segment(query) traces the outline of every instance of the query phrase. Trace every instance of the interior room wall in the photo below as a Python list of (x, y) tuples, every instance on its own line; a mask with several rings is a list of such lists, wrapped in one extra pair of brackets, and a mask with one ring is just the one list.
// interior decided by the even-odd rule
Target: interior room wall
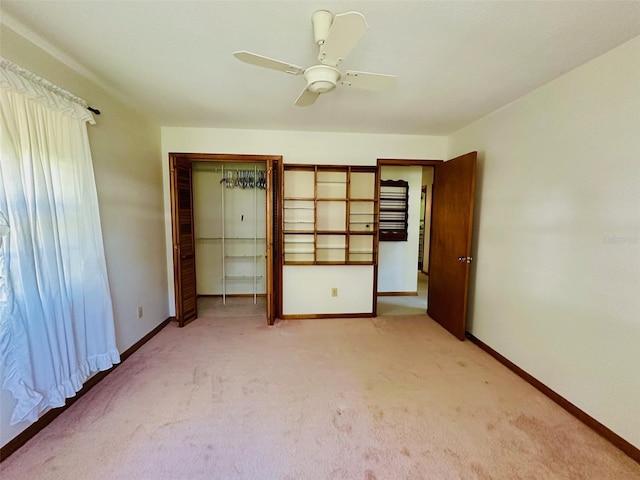
[[(2, 42), (0, 55), (85, 99), (93, 106), (102, 110), (102, 115), (96, 117), (97, 124), (88, 127), (97, 187), (108, 274), (114, 309), (118, 350), (122, 352), (131, 346), (168, 317), (163, 201), (162, 194), (162, 171), (160, 161), (160, 129), (149, 122), (145, 117), (124, 104), (96, 84), (76, 72), (25, 38), (4, 25), (0, 25)], [(26, 422), (10, 427), (9, 420), (15, 403), (8, 391), (2, 390), (0, 394), (0, 442), (3, 446), (27, 427)], [(143, 306), (143, 318), (137, 319), (137, 306)]]
[(422, 177), (422, 166), (382, 166), (380, 176), (381, 180), (403, 180), (409, 182), (408, 227), (407, 241), (379, 241), (378, 278), (378, 292), (417, 292), (418, 250)]
[(640, 38), (639, 36), (451, 135), (449, 158), (475, 149), (479, 151), (479, 162), (475, 245), (470, 304), (470, 330), (475, 336), (635, 446), (640, 448), (640, 372), (640, 151)]
[[(283, 279), (283, 289), (287, 292), (292, 292), (283, 297), (283, 313), (287, 315), (302, 315), (310, 313), (321, 314), (354, 313), (371, 312), (373, 307), (373, 285), (372, 266), (356, 265), (354, 266), (293, 266), (286, 269), (287, 274)], [(338, 295), (334, 297), (330, 295), (333, 288), (337, 289)]]
[[(170, 311), (174, 313), (173, 268), (171, 241), (170, 201), (168, 185), (168, 153), (176, 152), (282, 155), (284, 163), (302, 164), (375, 165), (378, 158), (427, 159), (444, 160), (447, 148), (447, 138), (443, 136), (421, 136), (291, 131), (168, 127), (162, 127), (162, 163), (164, 171), (166, 228), (165, 237), (167, 243), (166, 260), (169, 275), (168, 282)], [(362, 312), (362, 305), (367, 305), (366, 311), (371, 311), (371, 292), (373, 288), (373, 267), (368, 267), (318, 266), (310, 268), (298, 266), (285, 266), (283, 270), (283, 294), (284, 314), (300, 313), (294, 298), (307, 298), (306, 313), (324, 313), (328, 308), (339, 309), (345, 308), (344, 312)], [(339, 297), (331, 297), (331, 289), (339, 287)], [(371, 284), (371, 291), (361, 286)], [(340, 278), (340, 285), (336, 285), (336, 278)], [(313, 285), (315, 289), (309, 290), (308, 285)], [(416, 262), (417, 266), (417, 246), (416, 242)]]

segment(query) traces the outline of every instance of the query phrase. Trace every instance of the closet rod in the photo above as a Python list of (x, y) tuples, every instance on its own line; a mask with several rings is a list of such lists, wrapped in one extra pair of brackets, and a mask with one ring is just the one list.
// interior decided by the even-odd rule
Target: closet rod
[(199, 171), (220, 172), (225, 172), (229, 171), (236, 172), (241, 172), (239, 171), (245, 172), (249, 171), (250, 172), (255, 172), (259, 171), (262, 172), (266, 172), (266, 169), (257, 169), (259, 168), (253, 169), (247, 168), (241, 169), (221, 168), (196, 167), (195, 169)]

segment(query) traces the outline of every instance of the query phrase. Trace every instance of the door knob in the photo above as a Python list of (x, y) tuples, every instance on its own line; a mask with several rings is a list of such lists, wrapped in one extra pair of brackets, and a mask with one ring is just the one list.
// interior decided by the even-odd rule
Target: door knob
[(470, 264), (472, 261), (472, 257), (460, 256), (457, 260), (462, 263), (465, 263)]

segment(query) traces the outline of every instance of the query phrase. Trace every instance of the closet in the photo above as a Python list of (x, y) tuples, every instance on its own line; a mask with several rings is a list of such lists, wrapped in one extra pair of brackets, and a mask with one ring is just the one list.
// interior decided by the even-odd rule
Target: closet
[(224, 305), (230, 295), (251, 297), (255, 305), (258, 296), (266, 294), (266, 170), (264, 162), (197, 162), (193, 163), (193, 214), (195, 241), (196, 275), (197, 296), (221, 296)]

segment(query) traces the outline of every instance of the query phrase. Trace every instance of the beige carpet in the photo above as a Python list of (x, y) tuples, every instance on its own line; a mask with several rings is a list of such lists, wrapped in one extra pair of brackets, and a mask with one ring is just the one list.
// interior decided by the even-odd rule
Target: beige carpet
[(427, 308), (427, 300), (428, 276), (421, 272), (417, 272), (418, 279), (417, 286), (417, 295), (405, 296), (378, 296), (377, 303), (377, 316), (417, 315), (425, 315)]
[(135, 479), (146, 480), (169, 479), (357, 479), (361, 480), (404, 479), (640, 479), (640, 466), (472, 344), (458, 341), (424, 316), (365, 319), (288, 321), (266, 328), (263, 316), (231, 316), (199, 319), (183, 329), (168, 326), (30, 442), (0, 465), (2, 479)]

